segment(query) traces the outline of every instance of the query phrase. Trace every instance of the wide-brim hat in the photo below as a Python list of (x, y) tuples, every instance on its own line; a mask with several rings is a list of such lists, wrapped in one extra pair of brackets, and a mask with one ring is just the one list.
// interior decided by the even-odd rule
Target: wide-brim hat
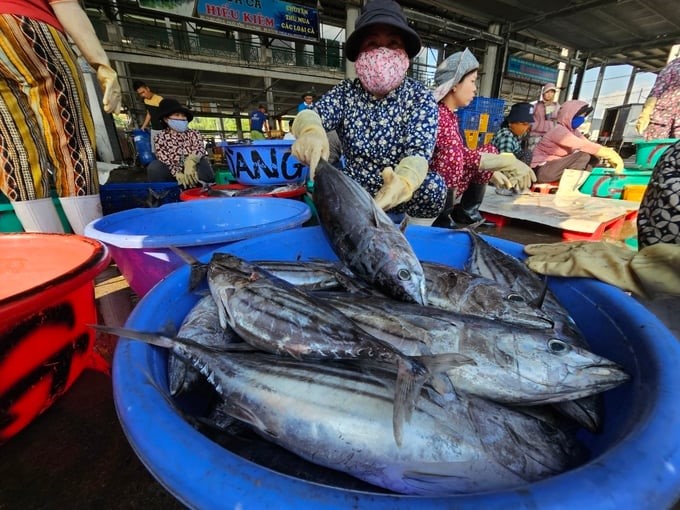
[(182, 113), (186, 115), (188, 121), (192, 121), (194, 116), (193, 112), (181, 104), (178, 100), (171, 98), (167, 98), (160, 101), (158, 108), (158, 118), (162, 120), (163, 119), (175, 113)]
[(446, 58), (437, 68), (435, 72), (434, 81), (435, 88), (433, 92), (436, 101), (440, 101), (443, 97), (447, 95), (452, 88), (462, 81), (463, 78), (472, 71), (479, 69), (479, 62), (467, 47), (464, 51), (455, 53)]
[(393, 0), (371, 0), (363, 7), (362, 12), (355, 24), (355, 30), (348, 36), (345, 46), (346, 58), (353, 63), (358, 56), (363, 40), (373, 26), (381, 24), (398, 29), (403, 36), (406, 52), (409, 58), (414, 58), (421, 50), (421, 40), (418, 34), (409, 26), (406, 18), (399, 4)]
[(531, 103), (526, 102), (522, 103), (517, 103), (512, 106), (506, 118), (508, 123), (517, 122), (524, 123), (522, 122), (530, 123), (534, 122), (534, 107)]

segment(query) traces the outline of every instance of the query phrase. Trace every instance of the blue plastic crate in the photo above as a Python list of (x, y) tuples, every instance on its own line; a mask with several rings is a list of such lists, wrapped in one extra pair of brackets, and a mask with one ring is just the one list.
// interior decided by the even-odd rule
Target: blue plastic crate
[(161, 205), (180, 201), (180, 186), (175, 182), (144, 182), (140, 183), (116, 183), (100, 185), (100, 194), (103, 214), (106, 215), (130, 209), (144, 207), (155, 207)]
[(463, 109), (456, 112), (458, 117), (460, 129), (465, 130), (479, 130), (480, 117), (479, 113), (471, 110)]

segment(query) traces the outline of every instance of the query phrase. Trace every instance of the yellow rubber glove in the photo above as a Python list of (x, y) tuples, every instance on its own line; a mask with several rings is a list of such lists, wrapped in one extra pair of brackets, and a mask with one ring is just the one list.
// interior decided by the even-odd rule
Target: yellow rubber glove
[(50, 3), (50, 7), (63, 27), (65, 32), (73, 41), (84, 58), (97, 71), (97, 78), (104, 92), (103, 103), (104, 110), (108, 113), (120, 111), (121, 97), (121, 91), (117, 74), (111, 67), (107, 54), (103, 48), (87, 15), (76, 0), (65, 0), (58, 2)]
[(117, 74), (109, 65), (101, 64), (96, 68), (97, 72), (97, 79), (103, 91), (103, 98), (102, 103), (105, 113), (120, 113), (122, 96)]
[(185, 181), (185, 186), (194, 186), (198, 184), (198, 176), (197, 167), (202, 157), (198, 155), (188, 155), (184, 162), (183, 169), (183, 173)]
[(480, 169), (501, 172), (512, 182), (512, 187), (516, 187), (521, 190), (530, 188), (532, 183), (536, 181), (536, 176), (532, 169), (527, 165), (518, 159), (511, 153), (506, 153), (497, 154), (482, 153), (480, 160)]
[(606, 160), (612, 164), (614, 168), (616, 174), (620, 174), (624, 168), (624, 164), (622, 159), (618, 153), (613, 149), (609, 147), (603, 147), (594, 155), (597, 157)]
[(645, 103), (637, 120), (636, 125), (636, 129), (639, 134), (643, 134), (647, 128), (650, 122), (652, 114), (656, 105), (657, 99), (654, 97), (648, 97)]
[(510, 189), (514, 187), (513, 182), (507, 177), (506, 177), (504, 173), (500, 171), (495, 171), (492, 175), (489, 182), (497, 188)]
[(177, 171), (174, 176), (178, 184), (183, 187), (186, 188), (190, 187), (189, 182), (183, 171)]
[(382, 172), (384, 184), (374, 197), (377, 205), (384, 210), (388, 210), (410, 200), (415, 191), (422, 183), (427, 175), (428, 163), (424, 157), (418, 156), (407, 156), (400, 161), (395, 170), (390, 167), (386, 167)]
[(604, 242), (575, 241), (577, 242), (549, 244), (532, 244), (525, 246), (525, 252), (530, 255), (526, 262), (529, 268), (541, 274), (574, 277), (593, 277), (643, 297), (655, 297), (663, 295), (680, 295), (680, 244), (659, 244), (646, 247), (637, 253), (622, 245)]
[(291, 151), (294, 156), (302, 163), (309, 166), (310, 171), (309, 178), (313, 181), (316, 168), (321, 158), (328, 160), (329, 156), (329, 145), (328, 138), (322, 124), (321, 119), (317, 113), (311, 110), (304, 110), (296, 115), (292, 129), (292, 132), (296, 139), (292, 146)]

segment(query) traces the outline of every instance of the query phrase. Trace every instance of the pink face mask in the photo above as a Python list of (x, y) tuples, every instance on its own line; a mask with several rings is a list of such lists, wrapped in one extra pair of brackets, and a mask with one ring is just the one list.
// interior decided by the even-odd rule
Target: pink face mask
[(392, 49), (384, 47), (381, 47), (362, 52), (358, 56), (355, 63), (357, 75), (361, 83), (366, 90), (375, 96), (382, 97), (398, 87), (403, 81), (409, 66), (410, 61), (407, 54), (404, 49)]

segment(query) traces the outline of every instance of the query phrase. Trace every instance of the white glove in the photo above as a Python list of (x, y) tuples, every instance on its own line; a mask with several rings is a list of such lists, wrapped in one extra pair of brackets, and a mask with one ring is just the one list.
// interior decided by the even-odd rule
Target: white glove
[(536, 176), (532, 169), (527, 165), (518, 159), (511, 153), (492, 154), (490, 153), (482, 153), (480, 160), (480, 169), (501, 172), (512, 182), (512, 187), (516, 187), (520, 189), (529, 189), (532, 183), (536, 181)]
[(500, 171), (495, 171), (492, 175), (489, 182), (497, 188), (510, 189), (514, 187), (513, 182)]
[(291, 152), (300, 162), (309, 166), (310, 172), (309, 178), (313, 181), (315, 170), (321, 158), (328, 160), (330, 152), (328, 139), (319, 116), (314, 110), (304, 110), (296, 115), (292, 129), (292, 132), (296, 139), (291, 148)]
[(104, 92), (103, 103), (104, 110), (108, 113), (120, 111), (121, 91), (116, 72), (112, 69), (107, 55), (100, 42), (88, 17), (77, 1), (70, 1), (66, 0), (49, 4), (58, 20), (63, 27), (65, 32), (74, 42), (78, 49), (85, 59), (97, 72), (97, 78)]

